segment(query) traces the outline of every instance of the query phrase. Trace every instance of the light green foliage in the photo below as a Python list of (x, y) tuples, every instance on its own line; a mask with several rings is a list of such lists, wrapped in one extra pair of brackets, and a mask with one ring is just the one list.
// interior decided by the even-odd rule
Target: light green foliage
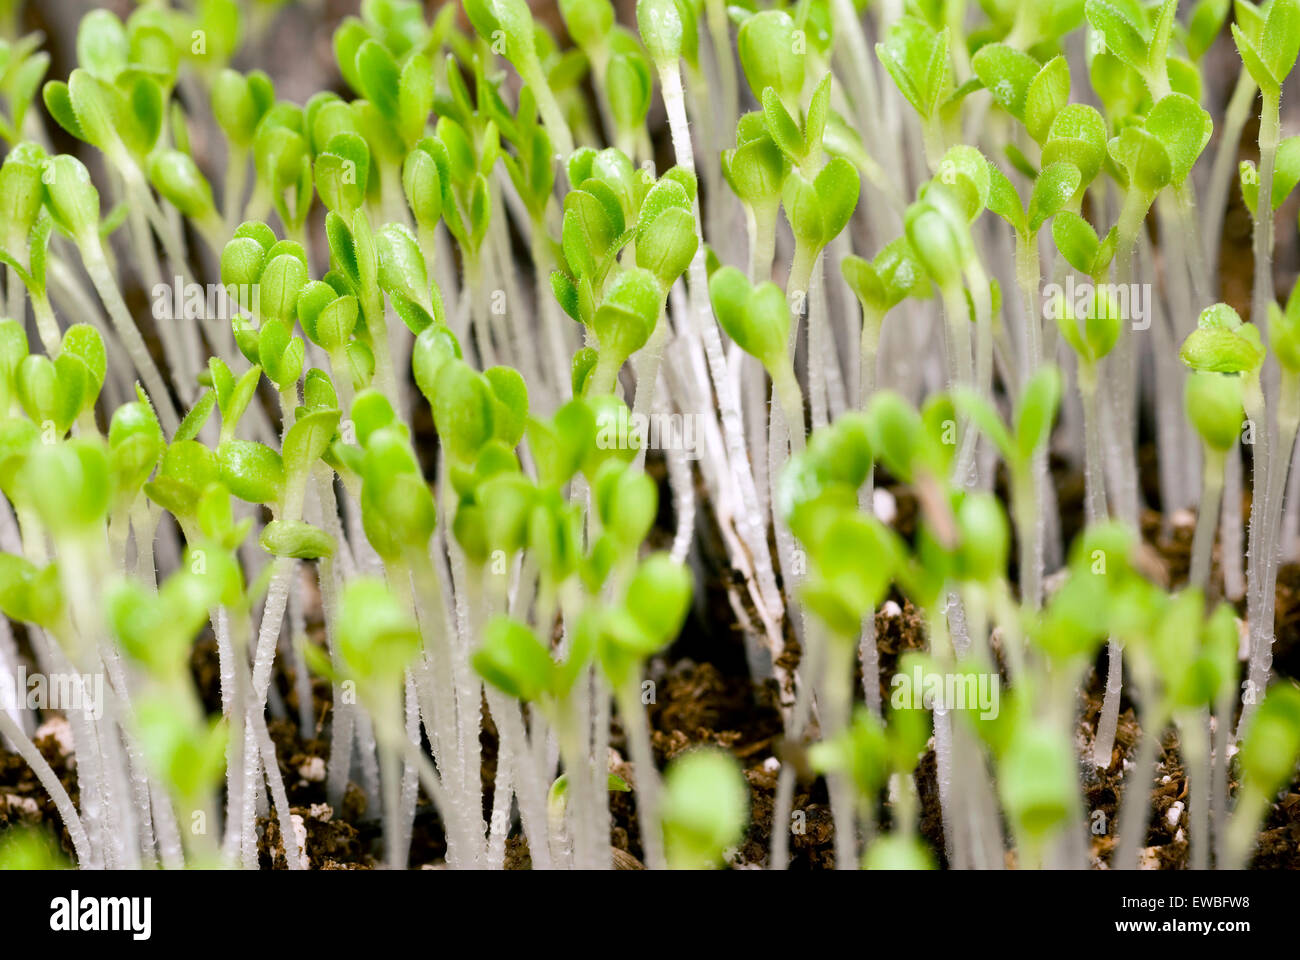
[[(1010, 854), (1021, 868), (1073, 863), (1086, 816), (1078, 771), (1081, 732), (1105, 763), (1105, 718), (1081, 728), (1071, 709), (1108, 642), (1140, 734), (1124, 775), (1142, 786), (1141, 752), (1178, 726), (1194, 862), (1244, 863), (1274, 794), (1292, 782), (1300, 746), (1300, 697), (1270, 676), (1272, 596), (1300, 375), (1300, 285), (1273, 303), (1264, 191), (1278, 211), (1300, 184), (1300, 136), (1269, 121), (1300, 50), (1300, 0), (1158, 0), (1085, 0), (737, 5), (696, 0), (560, 0), (559, 25), (525, 0), (464, 0), (427, 15), (418, 0), (365, 0), (333, 30), (334, 90), (302, 91), (294, 62), (254, 69), (282, 22), (229, 0), (86, 12), (63, 70), (0, 2), (0, 272), (0, 490), (6, 497), (0, 607), (42, 667), (108, 673), (108, 709), (91, 721), (71, 713), (75, 802), (45, 781), (84, 868), (256, 865), (269, 811), (289, 866), (301, 866), (283, 771), (265, 708), (279, 696), (330, 744), (324, 794), (337, 813), (352, 769), (378, 797), (389, 864), (409, 863), (412, 811), (431, 801), (450, 867), (495, 869), (523, 841), (537, 869), (610, 867), (608, 791), (631, 793), (648, 867), (763, 866), (746, 843), (751, 782), (779, 758), (775, 813), (824, 775), (838, 865), (892, 870), (974, 865)], [(732, 610), (747, 662), (778, 691), (769, 754), (708, 747), (664, 755), (655, 685), (678, 656), (725, 636)], [(1192, 580), (1213, 590), (1157, 581), (1135, 524), (1149, 486), (1132, 443), (1154, 431), (1164, 520), (1196, 498), (1196, 466), (1207, 464), (1198, 547)], [(1234, 174), (1256, 226), (1257, 297), (1249, 324), (1211, 290), (1232, 274), (1212, 236)], [(1252, 458), (1250, 562), (1233, 578), (1235, 506), (1215, 518), (1215, 483), (1241, 443)], [(919, 838), (918, 763), (930, 749), (941, 772), (942, 858)], [(997, 689), (995, 703), (942, 705), (912, 680), (928, 676)], [(1071, 501), (1052, 481), (1081, 469), (1092, 523), (1083, 530), (1046, 513)], [(1143, 790), (1125, 789), (1114, 867), (1149, 821)], [(883, 677), (875, 628), (897, 617), (917, 642)], [(0, 866), (57, 866), (43, 839), (14, 835), (0, 851)], [(1259, 162), (1232, 163), (1257, 85), (1265, 98)], [(220, 710), (193, 680), (212, 644)], [(1231, 35), (1242, 73), (1203, 72)], [(495, 806), (484, 807), (483, 747), (496, 752)], [(791, 828), (760, 822), (777, 868)], [(1158, 291), (1156, 315), (1137, 317), (1123, 294)], [(1206, 760), (1227, 745), (1231, 804)], [(610, 733), (636, 776), (607, 773)], [(323, 715), (304, 665), (334, 688)], [(1074, 425), (1070, 389), (1083, 398), (1083, 444)], [(1224, 711), (1242, 689), (1242, 730)], [(167, 836), (169, 798), (182, 850)], [(727, 573), (701, 585), (701, 563)], [(1250, 672), (1236, 659), (1246, 629)]]
[(748, 790), (735, 760), (717, 750), (699, 749), (684, 755), (671, 764), (666, 774), (662, 813), (665, 840), (669, 865), (679, 869), (696, 869), (717, 866), (728, 848), (739, 842), (749, 818)]

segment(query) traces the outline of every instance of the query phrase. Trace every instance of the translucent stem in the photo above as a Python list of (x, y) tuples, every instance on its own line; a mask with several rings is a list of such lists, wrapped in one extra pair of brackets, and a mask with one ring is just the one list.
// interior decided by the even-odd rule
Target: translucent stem
[(6, 736), (16, 751), (29, 766), (54, 803), (73, 843), (78, 862), (83, 868), (89, 866), (92, 861), (89, 841), (77, 811), (57, 775), (22, 729), (5, 710), (0, 710), (0, 734)]
[(1206, 213), (1204, 239), (1208, 273), (1217, 279), (1222, 230), (1230, 190), (1236, 179), (1238, 149), (1242, 131), (1249, 118), (1258, 88), (1247, 70), (1239, 71), (1238, 79), (1219, 129), (1219, 138), (1209, 178), (1209, 185), (1204, 206)]
[(1133, 766), (1126, 772), (1126, 781), (1120, 803), (1119, 842), (1111, 862), (1111, 869), (1136, 869), (1138, 865), (1138, 852), (1145, 840), (1151, 807), (1150, 796), (1153, 771), (1161, 736), (1167, 717), (1164, 709), (1148, 709), (1138, 715), (1149, 722), (1139, 724), (1138, 747)]
[(79, 248), (89, 276), (113, 323), (116, 332), (149, 393), (165, 432), (170, 436), (175, 433), (179, 420), (168, 389), (119, 291), (115, 277), (105, 257), (97, 236), (80, 242)]
[[(756, 491), (745, 445), (739, 403), (729, 379), (719, 331), (708, 297), (704, 239), (700, 235), (698, 198), (695, 203), (695, 226), (699, 242), (687, 274), (690, 310), (694, 317), (694, 334), (700, 338), (715, 391), (726, 445), (728, 466), (741, 502), (735, 513), (737, 532), (749, 551), (759, 591), (773, 618), (778, 617), (783, 607), (773, 571), (762, 518), (758, 511)], [(693, 174), (695, 165), (679, 70), (676, 63), (660, 69), (661, 86), (675, 155), (679, 165)], [(719, 503), (719, 508), (725, 511), (728, 506)]]
[(635, 772), (638, 823), (648, 869), (658, 870), (666, 867), (659, 813), (660, 777), (655, 765), (645, 708), (639, 697), (639, 676), (633, 673), (618, 691), (618, 711), (624, 727)]
[(1210, 817), (1209, 804), (1211, 781), (1209, 738), (1209, 711), (1201, 708), (1179, 723), (1184, 765), (1188, 782), (1190, 829), (1190, 852), (1192, 869), (1204, 870), (1209, 868), (1210, 838)]
[(1208, 584), (1211, 568), (1213, 549), (1224, 482), (1225, 454), (1206, 445), (1204, 449), (1204, 470), (1201, 500), (1193, 542), (1188, 586), (1204, 591)]

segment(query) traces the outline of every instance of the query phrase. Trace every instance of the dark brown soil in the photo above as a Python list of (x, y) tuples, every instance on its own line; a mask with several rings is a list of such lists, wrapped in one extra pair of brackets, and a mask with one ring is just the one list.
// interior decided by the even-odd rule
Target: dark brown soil
[[(823, 869), (834, 865), (832, 826), (824, 782), (808, 773), (800, 746), (783, 742), (775, 684), (755, 687), (748, 677), (742, 639), (724, 590), (734, 574), (718, 561), (723, 555), (706, 499), (700, 498), (699, 539), (706, 577), (700, 605), (677, 644), (650, 665), (657, 696), (649, 711), (657, 762), (661, 764), (694, 745), (709, 743), (731, 750), (743, 765), (751, 793), (752, 824), (732, 863), (745, 868), (767, 865), (777, 763), (793, 763), (800, 772), (794, 807), (805, 814), (805, 832), (791, 836), (791, 869)], [(293, 813), (303, 818), (312, 869), (366, 869), (375, 866), (382, 844), (378, 812), (367, 808), (363, 790), (352, 784), (339, 811), (328, 806), (319, 768), (329, 757), (330, 686), (317, 678), (313, 684), (315, 728), (300, 731), (292, 666), (279, 658), (273, 683), (284, 713), (269, 723)], [(265, 49), (250, 54), (250, 62), (293, 65), (276, 72), (277, 90), (299, 101), (334, 78), (331, 48), (309, 38), (330, 36), (330, 30), (301, 30), (301, 13), (280, 20)], [(1164, 735), (1154, 783), (1146, 846), (1161, 869), (1187, 866), (1186, 815), (1172, 825), (1166, 815), (1173, 804), (1188, 799), (1173, 728)], [(0, 831), (19, 824), (45, 828), (70, 852), (72, 846), (50, 798), (23, 760), (0, 749)], [(1249, 320), (1253, 260), (1250, 217), (1237, 190), (1230, 190), (1217, 277), (1222, 297)], [(1275, 803), (1265, 821), (1254, 866), (1273, 869), (1300, 869), (1300, 784), (1293, 784)], [(1139, 733), (1131, 703), (1123, 702), (1112, 765), (1102, 771), (1080, 764), (1087, 807), (1114, 822), (1123, 790), (1122, 772)], [(1274, 667), (1278, 676), (1300, 678), (1300, 565), (1283, 567), (1278, 578)], [(1175, 586), (1186, 578), (1192, 528), (1171, 523), (1165, 532), (1158, 513), (1143, 518), (1153, 576)], [(901, 652), (925, 646), (921, 623), (911, 605), (895, 595), (900, 614), (876, 616), (882, 696)], [(42, 4), (28, 4), (27, 25), (47, 33), (54, 60), (51, 75), (65, 76), (73, 64), (75, 21), (63, 22)], [(634, 793), (613, 793), (611, 842), (624, 866), (634, 867), (642, 857)], [(436, 866), (446, 854), (441, 825), (432, 804), (421, 794), (412, 845), (411, 866)], [(933, 751), (918, 766), (922, 834), (942, 863), (943, 841)], [(1066, 541), (1082, 527), (1082, 477), (1055, 459), (1051, 465)], [(1100, 705), (1106, 657), (1103, 651), (1080, 696), (1077, 736), (1081, 756), (1089, 753)], [(191, 668), (208, 711), (220, 710), (215, 643), (209, 634), (195, 644)], [(37, 737), (37, 745), (76, 802), (76, 775), (55, 731)], [(276, 820), (259, 821), (263, 867), (286, 866)], [(489, 806), (496, 761), (495, 732), (487, 715), (482, 740), (485, 801)], [(894, 488), (898, 507), (896, 526), (905, 537), (915, 532), (916, 504), (906, 489)], [(674, 530), (670, 496), (664, 496), (651, 547), (666, 548)], [(1279, 230), (1277, 272), (1295, 273), (1295, 231)], [(427, 405), (416, 404), (413, 422), (422, 455), (434, 451)], [(531, 863), (525, 839), (516, 832), (507, 842), (507, 868), (527, 869)], [(1240, 159), (1256, 159), (1257, 118), (1243, 129)], [(134, 283), (127, 291), (135, 317), (149, 316), (147, 293)], [(1109, 832), (1093, 839), (1095, 865), (1105, 865), (1114, 842)], [(628, 754), (616, 717), (610, 743), (626, 758)], [(348, 7), (331, 2), (325, 15), (331, 27)], [(663, 460), (651, 456), (646, 468), (663, 484)], [(797, 666), (799, 651), (790, 638), (782, 663)], [(51, 127), (58, 149), (76, 148), (61, 130)], [(1144, 478), (1154, 477), (1149, 447), (1143, 456)], [(1278, 220), (1294, 224), (1294, 197)], [(1210, 593), (1221, 594), (1222, 582), (1216, 565)], [(161, 346), (147, 328), (151, 348), (162, 363)], [(41, 718), (52, 731), (63, 721), (52, 715)], [(621, 2), (620, 22), (631, 22), (629, 5)], [(1158, 493), (1148, 484), (1148, 502), (1158, 502)]]
[[(710, 583), (677, 643), (649, 666), (656, 696), (648, 711), (657, 765), (695, 746), (708, 743), (731, 751), (741, 761), (751, 794), (751, 827), (730, 862), (734, 868), (765, 867), (771, 840), (773, 803), (779, 764), (794, 763), (798, 772), (794, 809), (803, 812), (803, 829), (790, 837), (791, 870), (833, 868), (833, 829), (825, 783), (808, 770), (800, 745), (784, 742), (774, 681), (756, 687), (748, 677), (741, 638), (720, 575)], [(341, 811), (327, 805), (322, 771), (329, 754), (330, 684), (316, 677), (313, 684), (315, 729), (299, 731), (292, 664), (278, 658), (274, 683), (285, 713), (269, 723), (293, 814), (302, 818), (307, 834), (307, 851), (312, 869), (373, 869), (383, 851), (378, 813), (368, 810), (363, 790), (351, 784)], [(1187, 788), (1172, 727), (1164, 733), (1154, 784), (1144, 863), (1164, 869), (1187, 867)], [(0, 751), (0, 827), (23, 824), (55, 829), (65, 852), (72, 848), (52, 802), (22, 759)], [(1131, 755), (1138, 732), (1132, 705), (1124, 699), (1112, 764), (1099, 772), (1086, 763), (1080, 765), (1087, 812), (1114, 821), (1123, 791), (1124, 763)], [(1300, 784), (1293, 784), (1272, 808), (1264, 826), (1254, 867), (1300, 870)], [(877, 616), (881, 695), (886, 698), (899, 655), (925, 646), (922, 622), (912, 605), (896, 594)], [(1300, 565), (1285, 566), (1279, 575), (1275, 669), (1281, 676), (1300, 676)], [(1165, 535), (1158, 513), (1144, 516), (1148, 574), (1167, 584), (1179, 585), (1186, 577), (1191, 528), (1176, 522)], [(634, 793), (613, 793), (611, 842), (620, 868), (639, 869), (642, 857)], [(925, 753), (918, 768), (922, 834), (943, 866), (943, 838), (933, 751)], [(409, 862), (415, 867), (440, 865), (446, 849), (437, 811), (421, 794)], [(1080, 695), (1078, 738), (1081, 755), (1088, 755), (1101, 703), (1104, 650)], [(215, 643), (206, 635), (195, 645), (192, 666), (199, 692), (210, 711), (219, 710)], [(278, 823), (273, 816), (258, 823), (262, 868), (285, 868)], [(76, 801), (76, 778), (57, 736), (46, 732), (37, 744)], [(485, 815), (489, 814), (496, 759), (495, 730), (486, 707), (482, 739)], [(516, 829), (507, 844), (507, 869), (529, 869), (527, 842)], [(1075, 477), (1056, 471), (1067, 532), (1072, 529)], [(897, 527), (906, 535), (914, 525), (915, 503), (904, 489), (892, 488), (898, 502)], [(1093, 866), (1104, 867), (1114, 846), (1113, 830), (1092, 837)], [(610, 744), (621, 759), (628, 755), (623, 735), (615, 716)], [(667, 510), (655, 535), (671, 529), (672, 517)], [(1171, 823), (1167, 812), (1181, 800), (1182, 817)], [(1210, 593), (1222, 590), (1217, 568)], [(63, 722), (57, 717), (45, 718), (53, 729)], [(320, 633), (309, 616), (308, 629)]]

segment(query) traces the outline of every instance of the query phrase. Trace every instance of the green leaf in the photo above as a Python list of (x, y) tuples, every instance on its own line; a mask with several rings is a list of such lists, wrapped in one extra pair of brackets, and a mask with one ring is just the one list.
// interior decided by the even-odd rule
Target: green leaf
[(283, 445), (283, 461), (286, 471), (293, 473), (305, 473), (325, 452), (337, 430), (341, 414), (336, 410), (322, 410), (299, 417), (286, 433)]
[(990, 165), (977, 148), (959, 144), (949, 149), (940, 160), (937, 179), (960, 201), (967, 221), (973, 221), (987, 206), (990, 189)]
[(421, 141), (409, 152), (403, 166), (403, 187), (408, 203), (418, 226), (424, 229), (433, 229), (442, 215), (444, 190), (439, 165), (434, 155), (436, 141), (429, 138)]
[(972, 57), (971, 64), (976, 75), (998, 104), (1014, 117), (1024, 121), (1026, 100), (1031, 84), (1040, 71), (1040, 64), (1033, 57), (1003, 43), (990, 43), (980, 48)]
[(217, 397), (215, 392), (208, 391), (201, 395), (182, 421), (177, 430), (174, 441), (191, 441), (196, 438), (210, 416), (213, 409), (216, 405)]
[(1013, 425), (1017, 450), (1022, 461), (1028, 462), (1035, 452), (1048, 442), (1060, 402), (1062, 386), (1060, 372), (1054, 365), (1043, 365), (1025, 385), (1016, 408)]
[(880, 461), (892, 475), (906, 482), (912, 478), (917, 469), (932, 469), (937, 460), (919, 413), (915, 408), (894, 391), (882, 390), (873, 395), (867, 410), (871, 447)]
[(402, 68), (398, 85), (397, 121), (400, 134), (407, 145), (414, 144), (423, 134), (433, 106), (434, 88), (434, 77), (431, 61), (425, 56), (418, 54), (411, 57)]
[(331, 557), (334, 551), (334, 540), (322, 530), (304, 522), (276, 520), (270, 523), (264, 528), (259, 540), (260, 545), (273, 556), (300, 559), (317, 559)]
[(486, 682), (512, 697), (529, 703), (534, 702), (550, 691), (555, 680), (556, 666), (549, 652), (526, 625), (505, 616), (496, 616), (484, 628), (482, 644), (472, 657), (473, 668)]
[(566, 256), (571, 247), (584, 251), (581, 258), (594, 265), (602, 259), (625, 228), (621, 207), (615, 201), (611, 203), (604, 202), (594, 193), (586, 189), (574, 189), (567, 194), (564, 201), (566, 234), (573, 232), (571, 242), (569, 236), (565, 237)]
[(1043, 152), (1043, 165), (1061, 161), (1073, 163), (1080, 170), (1082, 186), (1091, 183), (1098, 173), (1107, 155), (1107, 130), (1105, 122), (1095, 108), (1081, 104), (1068, 104), (1052, 123)]
[(691, 211), (679, 207), (667, 210), (648, 227), (639, 230), (636, 241), (636, 262), (638, 267), (649, 269), (657, 277), (665, 292), (686, 271), (698, 248), (694, 217)]
[(1193, 8), (1188, 21), (1186, 44), (1189, 55), (1194, 61), (1200, 60), (1209, 49), (1220, 32), (1232, 5), (1230, 0), (1200, 0)]
[(40, 569), (26, 559), (7, 553), (0, 553), (0, 611), (12, 620), (33, 623), (47, 627), (54, 626), (63, 614), (64, 604), (57, 566), (52, 564)]
[(1026, 234), (1029, 229), (1020, 197), (1011, 181), (990, 161), (989, 166), (989, 178), (988, 209), (1008, 222), (1018, 234)]
[(741, 25), (737, 37), (737, 46), (740, 63), (754, 96), (761, 100), (766, 89), (771, 88), (790, 110), (798, 109), (804, 84), (806, 54), (796, 40), (796, 23), (786, 11), (773, 9), (761, 11), (750, 17)]
[(154, 154), (149, 161), (149, 173), (150, 181), (163, 197), (185, 215), (199, 222), (217, 216), (210, 185), (190, 156), (175, 150), (163, 150)]
[(602, 348), (612, 350), (615, 356), (625, 358), (644, 346), (656, 324), (663, 304), (663, 293), (656, 277), (647, 270), (634, 268), (620, 274), (611, 285), (605, 299), (593, 317), (592, 328)]
[(1244, 780), (1266, 797), (1272, 797), (1292, 776), (1300, 749), (1300, 691), (1284, 683), (1275, 683), (1267, 692), (1251, 720), (1242, 742), (1241, 759)]
[(1091, 275), (1100, 244), (1096, 233), (1086, 220), (1072, 211), (1059, 211), (1053, 220), (1052, 235), (1057, 249), (1070, 265), (1084, 274)]
[(46, 424), (52, 425), (60, 438), (67, 432), (80, 409), (85, 385), (85, 369), (82, 363), (80, 378), (74, 366), (59, 367), (43, 355), (33, 354), (24, 358), (18, 366), (15, 381), (17, 396), (22, 409), (33, 422), (44, 429)]
[(97, 237), (99, 214), (99, 196), (84, 165), (71, 155), (59, 155), (49, 159), (44, 166), (42, 180), (45, 187), (45, 203), (56, 225), (77, 242), (84, 242)]
[(1247, 71), (1263, 92), (1276, 96), (1280, 95), (1281, 79), (1275, 76), (1254, 43), (1247, 36), (1235, 22), (1231, 29), (1239, 54)]
[(957, 576), (980, 583), (992, 583), (1006, 576), (1010, 536), (1009, 524), (1002, 506), (992, 494), (984, 491), (971, 491), (963, 497), (956, 511), (959, 540), (957, 563)]
[(104, 521), (110, 501), (108, 449), (99, 438), (73, 438), (57, 444), (35, 444), (16, 477), (24, 492), (24, 499), (34, 507), (41, 521), (56, 539), (66, 536), (85, 536)]
[(673, 560), (668, 553), (653, 553), (641, 562), (628, 584), (624, 602), (627, 610), (657, 651), (677, 637), (690, 606), (692, 591), (692, 575), (687, 567)]
[(1070, 90), (1070, 75), (1069, 66), (1064, 56), (1057, 56), (1042, 67), (1028, 87), (1024, 108), (1024, 122), (1031, 137), (1040, 144), (1047, 139), (1052, 124), (1068, 102)]
[[(1198, 319), (1197, 328), (1189, 335), (1180, 348), (1179, 358), (1190, 368), (1201, 371), (1227, 373), (1252, 373), (1257, 372), (1266, 356), (1258, 328), (1251, 324), (1243, 324), (1235, 310), (1226, 304), (1220, 303), (1204, 309)], [(1281, 360), (1289, 350), (1281, 341), (1288, 339), (1282, 329), (1278, 328), (1274, 346)], [(1274, 331), (1275, 325), (1270, 323), (1270, 330)]]
[(1013, 738), (1000, 762), (998, 781), (1001, 798), (1009, 817), (1020, 832), (1041, 842), (1054, 835), (1069, 818), (1077, 794), (1075, 763), (1067, 741), (1046, 728), (1028, 725)]
[(314, 171), (317, 189), (326, 208), (349, 218), (364, 203), (370, 172), (370, 152), (365, 140), (357, 133), (343, 132), (334, 134), (329, 140), (326, 150), (317, 155)]
[(260, 443), (231, 438), (221, 443), (217, 453), (221, 479), (234, 495), (250, 503), (272, 503), (280, 500), (284, 487), (284, 469), (280, 454)]
[(528, 390), (522, 375), (512, 367), (494, 365), (483, 372), (497, 402), (494, 411), (494, 437), (512, 449), (522, 440), (528, 413)]
[(438, 373), (436, 392), (432, 403), (435, 423), (440, 437), (452, 455), (462, 462), (472, 462), (483, 445), (494, 436), (494, 418), (495, 398), (487, 381), (461, 360), (448, 360)]
[(1016, 465), (1021, 454), (1013, 440), (1011, 433), (991, 403), (976, 392), (968, 388), (959, 388), (954, 392), (953, 401), (957, 410), (972, 421), (993, 443), (1002, 457), (1010, 465)]
[(859, 175), (855, 167), (843, 157), (831, 157), (815, 178), (811, 186), (818, 208), (818, 215), (813, 224), (817, 232), (812, 237), (818, 247), (824, 247), (844, 230), (852, 216), (857, 204), (861, 186)]
[(675, 65), (682, 54), (685, 41), (685, 17), (676, 0), (638, 0), (636, 7), (637, 26), (644, 44), (651, 57), (661, 69), (669, 65)]
[(61, 345), (61, 351), (78, 357), (84, 362), (93, 379), (93, 394), (97, 395), (104, 382), (107, 369), (107, 355), (102, 337), (96, 328), (87, 323), (78, 323), (70, 326), (65, 330)]
[(761, 97), (764, 117), (771, 138), (781, 150), (796, 163), (801, 161), (807, 153), (807, 145), (804, 140), (803, 133), (774, 88), (768, 87), (763, 90)]
[(726, 333), (742, 350), (758, 359), (769, 369), (785, 363), (790, 326), (790, 310), (784, 294), (776, 284), (767, 282), (754, 289), (741, 271), (733, 267), (724, 267), (715, 271), (709, 282), (709, 290), (716, 317)]
[(949, 33), (947, 29), (937, 32), (925, 22), (909, 17), (903, 17), (889, 27), (884, 42), (876, 44), (877, 56), (890, 74), (902, 94), (923, 118), (933, 118), (950, 82), (950, 68), (948, 58)]
[(1210, 114), (1185, 95), (1174, 93), (1163, 98), (1152, 108), (1145, 121), (1145, 129), (1162, 143), (1169, 158), (1170, 168), (1170, 183), (1177, 186), (1182, 184), (1210, 138), (1213, 126)]
[(905, 216), (905, 230), (906, 238), (931, 279), (942, 288), (960, 282), (962, 269), (967, 261), (967, 245), (954, 229), (950, 220), (931, 204), (923, 201), (910, 205)]
[[(346, 583), (340, 596), (337, 632), (342, 658), (353, 675), (365, 682), (361, 687), (363, 694), (373, 691), (371, 684), (400, 685), (403, 672), (420, 649), (420, 632), (411, 616), (381, 581), (371, 577), (359, 577)], [(375, 694), (387, 695), (391, 690), (386, 686)]]
[[(1276, 153), (1274, 178), (1272, 188), (1272, 207), (1275, 212), (1285, 201), (1300, 181), (1300, 136), (1286, 137), (1280, 142)], [(1253, 217), (1256, 213), (1258, 199), (1258, 179), (1253, 165), (1248, 166), (1244, 160), (1242, 166), (1241, 187), (1243, 198)], [(1244, 173), (1249, 168), (1250, 174)]]
[(1272, 0), (1268, 5), (1265, 21), (1259, 36), (1257, 48), (1261, 59), (1272, 77), (1276, 78), (1280, 86), (1290, 73), (1300, 52), (1300, 0)]
[(808, 151), (820, 151), (830, 111), (831, 87), (831, 74), (827, 73), (821, 82), (817, 85), (811, 98), (805, 119), (804, 130), (804, 140)]
[(1194, 371), (1187, 377), (1185, 384), (1185, 414), (1206, 445), (1218, 451), (1228, 451), (1237, 442), (1245, 415), (1242, 406), (1243, 389), (1241, 377), (1237, 375)]
[(718, 866), (725, 851), (740, 841), (749, 818), (749, 792), (737, 762), (728, 754), (715, 748), (701, 748), (684, 754), (671, 762), (665, 775), (661, 812), (666, 856), (670, 867), (676, 869), (702, 869)]
[[(865, 309), (882, 314), (893, 305), (890, 301), (890, 292), (873, 264), (861, 257), (850, 254), (841, 261), (841, 272), (850, 288), (864, 305)], [(718, 312), (715, 304), (715, 315)], [(712, 292), (712, 277), (710, 287)]]
[(1035, 235), (1046, 221), (1060, 212), (1079, 188), (1081, 179), (1078, 169), (1073, 164), (1058, 162), (1045, 167), (1034, 185), (1028, 209), (1029, 231)]
[(1180, 358), (1189, 368), (1209, 372), (1236, 373), (1257, 371), (1264, 358), (1264, 352), (1256, 334), (1254, 338), (1220, 329), (1198, 329), (1191, 333), (1180, 348)]
[(639, 470), (635, 470), (616, 460), (610, 460), (601, 466), (593, 483), (593, 489), (602, 526), (607, 533), (625, 547), (635, 549), (645, 538), (654, 522), (658, 506), (658, 489), (651, 477)]
[(616, 53), (610, 60), (606, 69), (605, 79), (610, 110), (618, 129), (624, 131), (635, 131), (642, 127), (651, 104), (652, 82), (650, 67), (644, 55), (638, 53)]
[(602, 46), (614, 24), (615, 17), (613, 7), (609, 0), (560, 0), (558, 6), (569, 34), (577, 44), (585, 50)]
[(1109, 147), (1111, 155), (1128, 173), (1131, 184), (1146, 193), (1154, 194), (1171, 182), (1173, 174), (1173, 165), (1169, 153), (1161, 139), (1139, 127), (1130, 126), (1123, 129), (1118, 137), (1111, 140)]
[(362, 43), (356, 52), (356, 64), (357, 76), (361, 84), (361, 93), (391, 122), (399, 122), (399, 88), (401, 75), (392, 54), (378, 41), (369, 39)]
[(1088, 21), (1105, 39), (1106, 49), (1139, 73), (1145, 74), (1148, 64), (1149, 44), (1137, 25), (1125, 15), (1119, 7), (1104, 0), (1086, 0), (1085, 15)]
[(49, 113), (63, 129), (78, 140), (87, 141), (87, 136), (80, 123), (73, 105), (68, 84), (60, 81), (50, 81), (43, 87), (43, 99)]
[(129, 46), (126, 30), (121, 21), (113, 12), (105, 9), (93, 9), (80, 20), (76, 40), (77, 63), (101, 80), (112, 83), (127, 66)]

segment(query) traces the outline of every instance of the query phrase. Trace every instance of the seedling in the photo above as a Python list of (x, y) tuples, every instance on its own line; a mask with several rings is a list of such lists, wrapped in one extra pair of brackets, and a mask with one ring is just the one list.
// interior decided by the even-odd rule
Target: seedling
[[(759, 8), (713, 0), (639, 0), (633, 17), (606, 0), (562, 0), (560, 37), (521, 0), (464, 0), (428, 20), (415, 0), (367, 2), (334, 29), (335, 90), (303, 91), (296, 65), (247, 60), (276, 12), (212, 0), (192, 9), (86, 14), (66, 77), (0, 3), (0, 245), (6, 318), (0, 321), (0, 601), (0, 684), (23, 668), (106, 680), (103, 711), (70, 710), (72, 790), (32, 741), (32, 710), (0, 710), (0, 733), (49, 794), (80, 868), (309, 866), (324, 855), (295, 815), (268, 719), (294, 712), (303, 749), (320, 750), (330, 816), (346, 819), (358, 789), (383, 831), (357, 830), (363, 865), (411, 867), (418, 811), (453, 869), (503, 868), (525, 845), (534, 869), (786, 867), (820, 839), (794, 843), (796, 786), (828, 798), (838, 868), (1086, 867), (1090, 832), (1080, 757), (1119, 777), (1120, 811), (1107, 867), (1134, 867), (1147, 840), (1156, 745), (1177, 749), (1189, 867), (1244, 866), (1276, 793), (1294, 780), (1300, 713), (1286, 678), (1271, 678), (1277, 570), (1298, 548), (1288, 468), (1300, 422), (1300, 288), (1274, 303), (1273, 218), (1300, 181), (1300, 136), (1283, 137), (1279, 98), (1300, 49), (1300, 1), (1247, 2), (1203, 0), (1179, 20), (1176, 1), (873, 5), (867, 15), (848, 0)], [(736, 636), (746, 655), (724, 688), (763, 684), (776, 698), (760, 737), (671, 729), (679, 655), (724, 670), (718, 638)], [(1234, 182), (1255, 222), (1251, 322), (1219, 300), (1221, 219)], [(1211, 117), (1201, 64), (1227, 31), (1242, 62), (1228, 109)], [(1148, 561), (1190, 506), (1199, 506), (1186, 584)], [(1217, 599), (1216, 561), (1227, 588), (1246, 555), (1246, 624)], [(53, 862), (36, 840), (1, 837), (0, 858), (25, 867)], [(1235, 509), (1246, 447), (1255, 483), (1246, 550)], [(1256, 93), (1263, 94), (1258, 162), (1235, 157)], [(213, 645), (217, 693), (205, 706), (191, 676)], [(1137, 736), (1117, 738), (1123, 675)], [(1217, 123), (1221, 146), (1204, 176), (1195, 169)], [(877, 618), (908, 653), (882, 658)], [(1157, 480), (1136, 450), (1154, 429)], [(1251, 649), (1244, 677), (1235, 656), (1244, 629)], [(51, 123), (74, 152), (51, 153)], [(749, 797), (775, 776), (771, 804)]]

